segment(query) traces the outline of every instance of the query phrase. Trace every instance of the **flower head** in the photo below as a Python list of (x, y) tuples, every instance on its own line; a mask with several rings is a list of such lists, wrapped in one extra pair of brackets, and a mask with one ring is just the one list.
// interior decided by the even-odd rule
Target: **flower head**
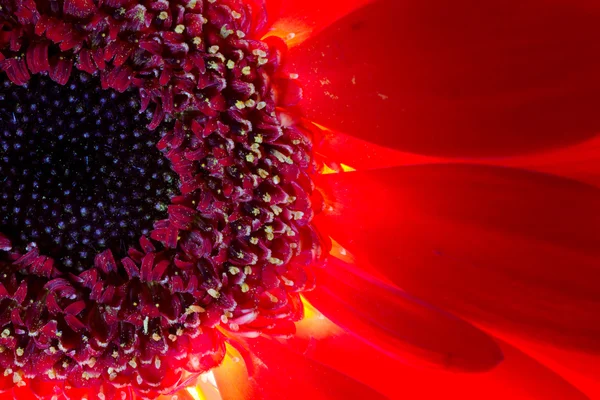
[(2, 3), (2, 118), (3, 178), (1, 290), (2, 367), (5, 379), (18, 388), (34, 381), (56, 386), (52, 392), (91, 387), (104, 394), (132, 386), (139, 396), (151, 398), (183, 388), (190, 380), (218, 365), (224, 356), (226, 333), (290, 335), (303, 312), (299, 293), (312, 285), (304, 269), (318, 257), (320, 242), (311, 225), (311, 134), (278, 115), (276, 105), (291, 104), (293, 95), (278, 72), (280, 42), (253, 39), (258, 17), (252, 8), (241, 1), (101, 2), (67, 0), (63, 2), (6, 1)]
[(597, 372), (599, 293), (597, 287), (599, 207), (597, 156), (598, 57), (597, 7), (588, 3), (532, 0), (520, 2), (349, 0), (342, 3), (313, 0), (0, 0), (0, 368), (0, 391), (16, 397), (51, 399), (201, 398), (202, 394), (224, 399), (295, 398), (581, 398), (598, 393)]

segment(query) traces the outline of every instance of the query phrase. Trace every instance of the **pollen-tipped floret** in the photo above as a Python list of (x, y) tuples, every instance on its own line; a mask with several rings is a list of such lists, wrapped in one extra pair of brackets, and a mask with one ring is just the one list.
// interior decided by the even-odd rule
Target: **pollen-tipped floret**
[[(178, 178), (177, 194), (171, 197), (164, 218), (155, 222), (151, 232), (119, 257), (110, 249), (99, 251), (82, 272), (71, 270), (32, 244), (21, 250), (6, 234), (0, 234), (0, 368), (6, 372), (0, 378), (0, 391), (10, 387), (52, 387), (52, 394), (87, 387), (110, 397), (123, 387), (133, 387), (141, 397), (154, 398), (160, 393), (170, 393), (190, 383), (193, 377), (219, 364), (224, 354), (225, 337), (265, 333), (285, 336), (294, 333), (294, 321), (303, 315), (299, 293), (313, 285), (305, 268), (320, 255), (320, 241), (311, 224), (312, 134), (282, 115), (278, 106), (289, 106), (298, 100), (298, 88), (278, 72), (284, 46), (278, 40), (256, 41), (262, 18), (258, 11), (238, 0), (147, 0), (71, 0), (44, 2), (29, 0), (0, 0), (0, 68), (14, 85), (26, 85), (34, 74), (43, 74), (62, 86), (71, 82), (74, 67), (99, 78), (101, 88), (137, 93), (142, 112), (149, 111), (152, 117), (147, 128), (153, 130), (166, 120), (171, 127), (156, 144)], [(83, 133), (74, 128), (64, 133), (72, 138)], [(105, 139), (120, 140), (108, 131)]]

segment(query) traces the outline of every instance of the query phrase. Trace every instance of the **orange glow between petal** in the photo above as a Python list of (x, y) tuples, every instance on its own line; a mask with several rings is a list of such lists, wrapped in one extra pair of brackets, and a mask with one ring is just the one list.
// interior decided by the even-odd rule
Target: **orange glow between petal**
[(336, 241), (332, 238), (330, 238), (332, 247), (331, 246), (330, 255), (331, 255), (341, 260), (351, 264), (354, 264), (355, 259), (353, 255), (350, 253), (342, 246)]
[(311, 338), (318, 339), (338, 335), (341, 331), (341, 329), (322, 314), (303, 297), (301, 297), (304, 308), (304, 318), (296, 323), (297, 331), (295, 336), (302, 338)]
[(310, 37), (313, 31), (313, 28), (297, 20), (289, 19), (281, 19), (274, 24), (269, 31), (262, 39), (271, 36), (276, 36), (282, 39), (290, 48), (300, 44)]
[(323, 164), (322, 171), (321, 169), (320, 173), (325, 175), (326, 174), (334, 174), (339, 172), (335, 170), (334, 170), (327, 166), (328, 165)]
[(206, 398), (201, 390), (197, 387), (189, 387), (185, 390), (187, 390), (194, 400), (206, 400)]
[(196, 382), (194, 386), (186, 387), (186, 391), (193, 400), (222, 400), (222, 397), (217, 386), (214, 375), (212, 371), (200, 375), (200, 376)]

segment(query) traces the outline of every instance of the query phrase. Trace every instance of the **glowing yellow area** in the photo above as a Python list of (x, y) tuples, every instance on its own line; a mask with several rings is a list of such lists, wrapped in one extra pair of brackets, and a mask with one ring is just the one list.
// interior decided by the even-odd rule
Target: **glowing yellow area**
[(191, 397), (195, 400), (222, 400), (222, 397), (219, 391), (213, 372), (209, 370), (209, 372), (201, 374), (198, 380), (196, 381), (195, 386), (191, 386), (185, 389)]
[(334, 174), (339, 172), (328, 167), (327, 165), (323, 164), (323, 167), (320, 173), (323, 174)]
[(312, 124), (319, 128), (320, 129), (327, 132), (333, 132), (333, 131), (325, 126), (319, 124), (313, 121), (312, 120)]
[(206, 398), (201, 390), (197, 387), (189, 387), (185, 390), (187, 390), (194, 400), (206, 400)]
[(355, 171), (357, 170), (352, 167), (345, 164), (340, 164), (341, 167), (344, 172), (348, 172)]
[(303, 297), (301, 297), (302, 302), (303, 304), (304, 318), (309, 319), (314, 318), (318, 318), (322, 317), (322, 314)]
[(304, 318), (296, 323), (297, 330), (296, 335), (301, 338), (310, 338), (319, 339), (337, 335), (341, 332), (340, 328), (328, 319), (302, 296), (301, 296), (304, 312)]
[(329, 254), (341, 260), (351, 264), (354, 264), (355, 260), (354, 256), (336, 241), (332, 238), (330, 236), (332, 246)]
[(276, 36), (280, 38), (291, 48), (301, 43), (310, 37), (313, 30), (314, 29), (309, 26), (296, 19), (281, 19), (275, 23), (262, 39), (271, 36)]

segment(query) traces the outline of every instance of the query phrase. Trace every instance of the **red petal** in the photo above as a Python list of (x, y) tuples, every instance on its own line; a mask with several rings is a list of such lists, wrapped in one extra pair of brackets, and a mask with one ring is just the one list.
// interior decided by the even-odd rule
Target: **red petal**
[(503, 168), (462, 165), (432, 165), (319, 176), (317, 183), (323, 190), (326, 201), (325, 212), (317, 217), (318, 226), (361, 260), (367, 260), (390, 279), (411, 294), (463, 316), (534, 337), (587, 350), (600, 351), (600, 292), (596, 286), (600, 275), (600, 190), (568, 180)]
[(343, 164), (359, 170), (385, 168), (392, 166), (422, 164), (447, 161), (450, 159), (426, 156), (410, 153), (402, 152), (394, 149), (381, 146), (353, 136), (338, 132), (332, 131), (321, 131), (322, 138), (315, 147), (315, 152), (319, 158), (325, 163), (339, 170), (339, 164)]
[(63, 7), (65, 14), (73, 16), (79, 18), (85, 18), (96, 12), (96, 8), (92, 0), (65, 0)]
[(214, 371), (220, 392), (224, 400), (258, 399), (265, 400), (272, 399), (301, 400), (308, 399), (315, 400), (366, 399), (372, 400), (385, 398), (383, 396), (366, 386), (336, 371), (295, 353), (288, 348), (272, 340), (261, 338), (253, 340), (252, 350), (260, 359), (261, 364), (256, 365), (253, 376), (249, 377), (243, 361), (238, 358), (227, 357), (222, 365)]
[(416, 365), (470, 371), (480, 371), (490, 369), (502, 360), (502, 354), (496, 343), (488, 336), (476, 328), (461, 320), (425, 304), (405, 293), (357, 270), (352, 266), (331, 256), (326, 266), (315, 271), (317, 275), (317, 285), (314, 291), (305, 293), (305, 297), (332, 321), (374, 346), (405, 362)]
[(493, 334), (498, 334), (501, 339), (522, 350), (535, 359), (567, 380), (573, 385), (592, 399), (600, 398), (600, 382), (597, 377), (600, 376), (600, 355), (581, 352), (570, 349), (564, 349), (558, 348), (550, 344), (546, 344), (507, 335), (495, 330), (491, 330)]
[(401, 363), (378, 352), (348, 334), (343, 333), (336, 336), (314, 340), (296, 340), (294, 345), (309, 358), (315, 360), (368, 385), (392, 399), (430, 399), (493, 400), (522, 399), (557, 400), (576, 399), (581, 400), (588, 399), (560, 376), (508, 344), (499, 342), (506, 359), (498, 366), (489, 372), (474, 374), (464, 374), (447, 371), (415, 368)]
[(61, 85), (65, 85), (67, 83), (72, 71), (72, 61), (60, 57), (51, 61), (49, 72), (50, 78)]
[(521, 156), (492, 158), (470, 159), (455, 159), (424, 156), (383, 147), (339, 132), (328, 131), (323, 133), (324, 138), (315, 150), (323, 161), (335, 167), (340, 164), (348, 165), (357, 170), (374, 169), (393, 166), (451, 162), (470, 163), (513, 167), (542, 172), (573, 179), (600, 187), (600, 135), (581, 143), (551, 151), (545, 151)]
[(2, 69), (7, 75), (10, 80), (14, 83), (18, 85), (23, 85), (30, 79), (30, 75), (25, 62), (24, 58), (11, 58), (3, 61), (0, 65)]
[(50, 67), (48, 58), (48, 54), (49, 42), (43, 42), (41, 43), (33, 43), (28, 47), (26, 55), (27, 60), (27, 64), (32, 74), (36, 74), (43, 71), (47, 71)]
[(519, 157), (506, 158), (497, 160), (481, 160), (481, 162), (498, 165), (502, 165), (529, 169), (575, 179), (595, 186), (600, 187), (600, 136), (596, 136), (595, 138), (576, 145), (554, 151)]
[(289, 52), (289, 72), (297, 72), (304, 85), (304, 106), (308, 117), (329, 128), (349, 133), (381, 145), (411, 152), (451, 156), (466, 155), (474, 156), (507, 155), (571, 144), (590, 137), (600, 129), (598, 117), (600, 78), (600, 33), (597, 29), (598, 8), (584, 9), (579, 2), (532, 0), (489, 1), (463, 0), (453, 1), (381, 0), (340, 20), (317, 36)]
[(318, 32), (332, 24), (337, 20), (366, 4), (375, 0), (346, 0), (342, 2), (334, 1), (306, 0), (266, 0), (266, 9), (270, 24), (269, 31), (265, 36), (278, 36), (285, 40), (289, 46), (297, 45), (307, 39), (313, 34)]

